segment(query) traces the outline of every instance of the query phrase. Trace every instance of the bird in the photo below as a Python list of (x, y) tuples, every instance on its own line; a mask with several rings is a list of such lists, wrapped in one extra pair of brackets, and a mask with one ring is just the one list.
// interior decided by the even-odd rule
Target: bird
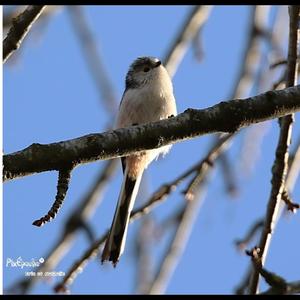
[[(153, 122), (171, 117), (176, 116), (177, 112), (176, 103), (173, 91), (173, 85), (170, 77), (166, 69), (158, 58), (151, 56), (143, 56), (136, 59), (132, 62), (126, 75), (125, 84), (125, 89), (120, 104), (115, 128), (121, 128)], [(123, 173), (123, 180), (110, 230), (104, 246), (101, 259), (102, 263), (110, 260), (115, 268), (124, 250), (130, 217), (139, 188), (143, 173), (150, 163), (160, 155), (164, 156), (170, 149), (172, 145), (167, 145), (156, 149), (140, 151), (121, 158)]]

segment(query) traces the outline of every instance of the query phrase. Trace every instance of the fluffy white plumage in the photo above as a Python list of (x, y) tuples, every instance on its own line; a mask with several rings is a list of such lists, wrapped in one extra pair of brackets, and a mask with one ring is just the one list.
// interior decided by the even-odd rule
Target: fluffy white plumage
[[(141, 124), (161, 120), (177, 114), (176, 106), (171, 79), (167, 71), (158, 59), (153, 57), (142, 57), (135, 60), (130, 67), (126, 77), (126, 89), (123, 95), (116, 124), (116, 128), (131, 126), (135, 124)], [(171, 146), (165, 146), (158, 149), (149, 150), (140, 152), (122, 159), (123, 164), (124, 177), (111, 229), (102, 254), (102, 261), (109, 260), (116, 264), (124, 250), (130, 214), (132, 210), (138, 190), (143, 172), (154, 159), (160, 154), (165, 154), (170, 150)]]

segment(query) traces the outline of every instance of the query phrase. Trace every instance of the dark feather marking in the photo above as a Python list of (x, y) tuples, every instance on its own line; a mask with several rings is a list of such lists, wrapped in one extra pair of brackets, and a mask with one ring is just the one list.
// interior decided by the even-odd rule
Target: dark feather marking
[(128, 175), (125, 183), (124, 198), (119, 209), (119, 223), (120, 221), (119, 228), (120, 228), (118, 232), (113, 236), (113, 242), (114, 246), (118, 245), (112, 249), (110, 255), (110, 259), (108, 259), (114, 263), (117, 263), (118, 259), (119, 259), (121, 247), (120, 247), (122, 242), (122, 238), (124, 234), (126, 226), (126, 222), (128, 217), (128, 211), (130, 202), (130, 198), (132, 194), (135, 184), (136, 180), (131, 179)]
[(126, 166), (126, 157), (121, 157), (121, 159), (123, 174), (124, 174)]

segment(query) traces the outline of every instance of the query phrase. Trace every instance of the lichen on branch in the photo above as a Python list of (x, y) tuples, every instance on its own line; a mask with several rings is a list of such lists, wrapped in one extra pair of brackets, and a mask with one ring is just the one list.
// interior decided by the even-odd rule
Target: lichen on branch
[(153, 149), (207, 134), (219, 132), (232, 133), (243, 127), (264, 121), (285, 116), (300, 110), (300, 85), (277, 91), (271, 91), (252, 97), (222, 102), (206, 109), (189, 109), (175, 117), (156, 122), (118, 129), (102, 133), (91, 134), (70, 140), (44, 145), (36, 143), (20, 151), (3, 156), (4, 167), (3, 172), (3, 181), (44, 171), (59, 170), (65, 165), (71, 163), (74, 167), (80, 164), (98, 160), (109, 159), (128, 155), (138, 151)]

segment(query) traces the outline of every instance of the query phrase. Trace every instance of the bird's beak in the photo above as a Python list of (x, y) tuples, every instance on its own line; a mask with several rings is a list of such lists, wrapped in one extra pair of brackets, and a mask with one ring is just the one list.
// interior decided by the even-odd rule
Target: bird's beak
[(154, 68), (155, 68), (161, 65), (161, 61), (157, 61), (156, 63), (155, 61)]

